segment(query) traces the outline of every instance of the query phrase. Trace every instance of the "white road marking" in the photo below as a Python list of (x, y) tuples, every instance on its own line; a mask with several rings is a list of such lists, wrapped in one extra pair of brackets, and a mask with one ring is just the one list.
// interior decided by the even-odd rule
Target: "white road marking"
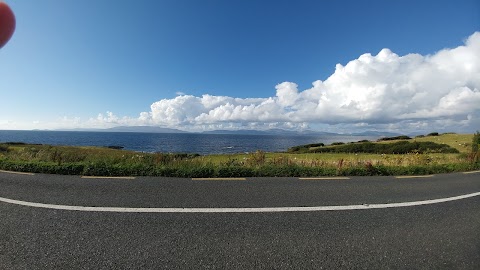
[(105, 176), (81, 176), (81, 178), (88, 179), (121, 179), (132, 180), (136, 178), (134, 177), (115, 177), (111, 176), (113, 177)]
[(475, 171), (463, 172), (463, 174), (469, 174), (480, 173), (480, 170)]
[(246, 180), (246, 178), (192, 178), (192, 180), (197, 181), (239, 181)]
[(10, 171), (0, 170), (0, 172), (5, 173), (13, 174), (28, 175), (34, 175), (34, 173), (22, 172)]
[(308, 178), (297, 178), (300, 180), (348, 180), (351, 178), (347, 177), (312, 177)]
[(387, 208), (407, 207), (442, 203), (480, 196), (480, 192), (451, 197), (438, 199), (399, 203), (377, 204), (348, 205), (340, 206), (327, 206), (305, 207), (275, 207), (253, 208), (139, 208), (117, 207), (95, 207), (79, 206), (59, 205), (30, 202), (16, 200), (0, 197), (1, 202), (24, 206), (49, 209), (74, 211), (97, 212), (137, 213), (254, 213), (277, 212), (305, 212), (328, 211), (355, 210), (380, 209)]
[(435, 176), (433, 175), (414, 175), (410, 176), (406, 175), (407, 176), (397, 176), (394, 178), (401, 179), (416, 178), (429, 178)]

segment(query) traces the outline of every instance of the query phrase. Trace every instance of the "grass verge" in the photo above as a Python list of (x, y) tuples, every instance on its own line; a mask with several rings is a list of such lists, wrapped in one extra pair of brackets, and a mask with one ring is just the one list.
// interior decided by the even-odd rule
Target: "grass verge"
[[(366, 153), (339, 153), (335, 151), (321, 153), (298, 151), (302, 153), (267, 153), (260, 151), (248, 154), (220, 155), (201, 156), (192, 154), (141, 153), (109, 148), (32, 145), (20, 143), (8, 143), (0, 144), (0, 170), (38, 173), (98, 176), (153, 176), (194, 178), (217, 177), (305, 177), (326, 176), (419, 175), (467, 171), (480, 169), (479, 157), (465, 151), (465, 145), (472, 145), (472, 135), (445, 134), (436, 136), (427, 136), (414, 139), (429, 142), (428, 138), (444, 145), (437, 149), (455, 149), (455, 151), (449, 150), (444, 153), (437, 153), (428, 147), (421, 151), (415, 150), (404, 154)], [(314, 144), (307, 147), (315, 149), (325, 146), (321, 144)], [(379, 143), (395, 145), (397, 141), (392, 140)], [(352, 144), (339, 144), (335, 147), (341, 148)], [(365, 145), (371, 145), (371, 142), (360, 142)], [(420, 145), (413, 141), (410, 145)], [(405, 142), (396, 145), (405, 146)], [(428, 143), (423, 145), (431, 146), (434, 144)]]

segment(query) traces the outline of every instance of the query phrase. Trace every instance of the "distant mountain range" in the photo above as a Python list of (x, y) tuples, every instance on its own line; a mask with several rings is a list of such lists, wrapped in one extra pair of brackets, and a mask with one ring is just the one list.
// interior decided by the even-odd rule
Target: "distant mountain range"
[(336, 136), (340, 135), (347, 136), (370, 136), (381, 137), (386, 136), (386, 137), (403, 135), (402, 134), (389, 132), (367, 131), (359, 133), (343, 134), (328, 132), (308, 130), (297, 131), (278, 129), (271, 129), (267, 130), (218, 130), (201, 132), (204, 134), (230, 134), (253, 135), (272, 135), (295, 136), (321, 136), (319, 135), (328, 136)]
[(289, 136), (322, 135), (339, 135), (335, 133), (334, 133), (315, 131), (308, 130), (298, 131), (278, 129), (271, 129), (267, 130), (217, 130), (201, 132), (204, 134), (219, 134), (254, 135), (278, 135)]
[(178, 129), (166, 128), (151, 126), (119, 126), (117, 127), (109, 128), (104, 131), (119, 132), (130, 132), (149, 133), (188, 133), (190, 132), (183, 131)]
[(103, 129), (64, 129), (54, 130), (57, 131), (73, 131), (94, 132), (127, 132), (148, 133), (190, 133), (188, 132), (176, 129), (166, 128), (151, 126), (120, 126), (116, 127)]
[[(365, 136), (371, 136), (378, 137), (403, 135), (398, 133), (375, 131), (367, 131), (359, 133), (343, 134), (319, 131), (307, 130), (293, 131), (295, 130), (273, 129), (267, 130), (218, 130), (199, 132), (202, 134), (221, 134), (244, 135), (267, 135), (290, 136)], [(63, 129), (60, 131), (79, 131), (102, 132), (127, 132), (150, 133), (193, 133), (176, 129), (151, 126), (119, 126), (117, 127), (102, 129), (71, 129), (67, 130)]]
[(357, 136), (373, 136), (384, 137), (382, 136), (389, 137), (404, 135), (406, 134), (394, 133), (390, 132), (372, 131), (364, 131), (366, 132), (357, 133), (353, 133), (348, 135)]

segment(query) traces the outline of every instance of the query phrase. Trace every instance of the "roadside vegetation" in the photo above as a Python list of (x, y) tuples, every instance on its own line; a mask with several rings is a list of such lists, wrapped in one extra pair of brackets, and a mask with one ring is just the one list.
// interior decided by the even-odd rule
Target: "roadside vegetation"
[(0, 143), (0, 170), (73, 175), (117, 176), (155, 176), (178, 177), (294, 177), (374, 175), (411, 175), (456, 172), (480, 169), (479, 155), (480, 133), (474, 134), (444, 134), (432, 133), (411, 138), (406, 136), (383, 138), (376, 142), (364, 141), (353, 143), (338, 142), (327, 145), (320, 143), (292, 147), (286, 153), (267, 153), (259, 150), (253, 153), (226, 155), (213, 155), (201, 156), (197, 154), (167, 153), (144, 153), (122, 150), (122, 146), (94, 147), (83, 147), (36, 145), (14, 142)]

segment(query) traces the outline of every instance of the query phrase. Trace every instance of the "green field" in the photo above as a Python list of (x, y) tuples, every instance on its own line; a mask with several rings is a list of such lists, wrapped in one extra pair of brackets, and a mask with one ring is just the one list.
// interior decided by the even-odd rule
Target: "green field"
[[(260, 151), (248, 154), (212, 155), (203, 156), (191, 154), (146, 153), (95, 147), (81, 147), (38, 145), (31, 145), (19, 143), (0, 143), (0, 169), (29, 172), (105, 176), (137, 176), (200, 177), (237, 177), (260, 176), (322, 176), (345, 175), (397, 175), (441, 173), (479, 169), (478, 155), (472, 148), (473, 134), (443, 134), (438, 136), (429, 136), (413, 138), (409, 140), (394, 140), (371, 143), (362, 142), (367, 146), (384, 148), (399, 145), (394, 149), (402, 149), (406, 145), (417, 147), (422, 151), (415, 149), (404, 154), (338, 152), (313, 153), (320, 150), (337, 151), (344, 149), (355, 149), (363, 143), (352, 143), (342, 145), (300, 148), (302, 150), (282, 153), (267, 153)], [(420, 148), (424, 144), (431, 148)], [(388, 144), (383, 146), (377, 144)]]
[[(419, 138), (413, 138), (408, 142), (435, 142), (447, 145), (458, 150), (461, 154), (441, 154), (437, 153), (421, 154), (416, 153), (400, 154), (385, 154), (341, 153), (265, 153), (265, 162), (280, 163), (291, 163), (308, 166), (336, 166), (343, 159), (343, 166), (355, 166), (364, 164), (369, 162), (374, 165), (397, 166), (403, 166), (433, 164), (451, 164), (464, 163), (466, 160), (466, 155), (471, 152), (473, 134), (442, 134), (444, 135)], [(198, 158), (206, 162), (212, 162), (216, 164), (220, 164), (234, 160), (239, 162), (248, 163), (255, 154), (234, 154), (232, 155), (213, 155)], [(390, 141), (378, 142), (382, 144), (391, 144), (399, 141), (394, 140)], [(317, 149), (314, 146), (311, 150)]]

